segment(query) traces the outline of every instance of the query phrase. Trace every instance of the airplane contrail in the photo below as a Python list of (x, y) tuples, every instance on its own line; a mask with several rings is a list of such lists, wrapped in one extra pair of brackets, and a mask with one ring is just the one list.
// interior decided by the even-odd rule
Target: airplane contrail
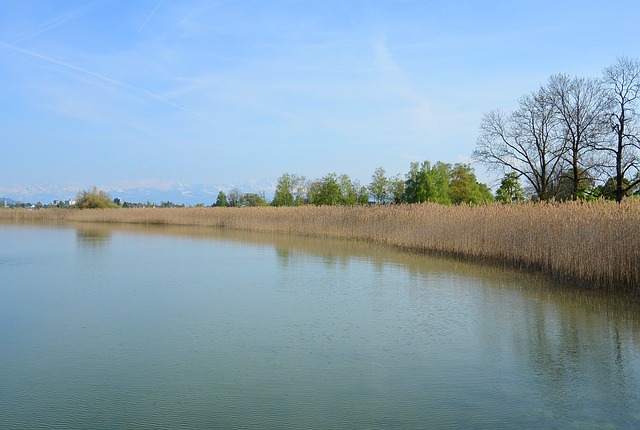
[(155, 8), (143, 23), (139, 29), (138, 32), (139, 33), (142, 31), (150, 19), (152, 18), (163, 2), (165, 0), (160, 0), (156, 7)]
[(0, 48), (7, 49), (63, 67), (95, 78), (113, 85), (121, 87), (153, 99), (182, 111), (189, 112), (187, 109), (151, 91), (125, 82), (119, 81), (109, 77), (82, 67), (33, 51), (32, 51), (4, 42), (0, 41)]
[(9, 43), (16, 44), (35, 37), (41, 34), (65, 24), (70, 21), (74, 20), (86, 14), (86, 13), (104, 3), (104, 1), (100, 2), (96, 1), (56, 17), (40, 25), (29, 32), (8, 41)]
[(17, 38), (11, 40), (11, 43), (18, 43), (37, 36), (48, 31), (57, 27), (64, 24), (74, 18), (76, 14), (68, 14), (61, 16), (57, 17), (45, 23), (39, 27), (33, 30), (29, 33), (23, 35)]

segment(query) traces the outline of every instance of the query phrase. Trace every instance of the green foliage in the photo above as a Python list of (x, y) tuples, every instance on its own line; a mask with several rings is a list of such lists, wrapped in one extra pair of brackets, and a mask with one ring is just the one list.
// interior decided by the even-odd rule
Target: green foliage
[[(456, 164), (453, 168), (450, 164), (438, 162), (432, 165), (427, 161), (420, 163), (411, 163), (410, 170), (404, 180), (400, 174), (387, 179), (385, 169), (381, 167), (376, 168), (372, 177), (372, 182), (367, 186), (362, 185), (356, 180), (352, 181), (347, 174), (330, 173), (319, 179), (308, 182), (301, 176), (285, 173), (279, 178), (271, 205), (276, 206), (289, 206), (306, 204), (319, 205), (345, 205), (368, 204), (371, 196), (377, 203), (409, 203), (432, 202), (443, 204), (460, 203), (479, 203), (493, 201), (493, 195), (486, 185), (478, 183), (473, 169), (467, 164)], [(235, 200), (230, 199), (228, 204), (232, 205)]]
[(227, 205), (231, 207), (240, 207), (242, 204), (242, 193), (239, 188), (234, 188), (230, 190), (229, 191), (227, 195)]
[(340, 192), (341, 196), (340, 200), (340, 204), (345, 205), (355, 205), (358, 199), (357, 188), (359, 188), (359, 184), (357, 185), (353, 183), (350, 179), (348, 175), (343, 174), (339, 176), (338, 180), (340, 187)]
[(366, 187), (361, 185), (358, 181), (352, 181), (346, 173), (339, 176), (334, 173), (331, 173), (324, 176), (322, 179), (311, 182), (307, 193), (309, 203), (316, 205), (347, 205), (364, 204), (368, 203), (368, 192)]
[(337, 175), (335, 173), (326, 174), (321, 180), (312, 182), (309, 192), (311, 204), (318, 205), (336, 205), (342, 202), (342, 193), (340, 185)]
[(456, 164), (453, 169), (450, 184), (450, 195), (451, 201), (455, 204), (470, 203), (472, 199), (472, 183), (475, 182), (475, 175), (471, 174), (466, 165)]
[(161, 208), (170, 208), (185, 207), (185, 205), (183, 204), (176, 204), (170, 201), (165, 201), (167, 202), (161, 201), (160, 205), (158, 206)]
[(485, 203), (493, 201), (493, 197), (488, 187), (484, 184), (478, 183), (474, 170), (467, 164), (457, 163), (453, 168), (451, 172), (451, 179), (449, 189), (451, 202), (455, 204), (474, 204)]
[(450, 164), (440, 162), (436, 162), (432, 169), (428, 173), (428, 177), (430, 178), (431, 186), (431, 195), (429, 200), (437, 203), (446, 204), (451, 203), (450, 192), (450, 182), (452, 173)]
[(390, 196), (393, 203), (398, 204), (405, 202), (404, 196), (405, 198), (405, 182), (399, 174), (389, 179), (388, 183), (388, 187)]
[(415, 162), (411, 163), (410, 170), (406, 176), (404, 195), (404, 200), (409, 203), (434, 202), (444, 204), (448, 204), (452, 202), (449, 196), (449, 183), (451, 176), (451, 167), (449, 164), (438, 162), (433, 166), (426, 160), (421, 164)]
[(389, 194), (389, 182), (386, 176), (386, 173), (383, 167), (377, 167), (372, 175), (371, 182), (368, 188), (371, 195), (376, 203), (380, 204), (384, 203), (388, 200)]
[[(478, 183), (473, 169), (467, 164), (458, 163), (452, 168), (450, 164), (439, 162), (433, 165), (426, 161), (422, 163), (411, 163), (410, 171), (406, 176), (404, 192), (404, 201), (409, 203), (432, 202), (443, 204), (467, 204), (471, 203), (475, 204), (493, 201), (493, 197), (489, 188), (484, 184)], [(393, 201), (396, 201), (395, 192)]]
[(275, 194), (271, 204), (274, 206), (293, 206), (295, 201), (293, 196), (295, 181), (295, 175), (284, 173), (278, 180), (276, 187)]
[(357, 191), (357, 204), (368, 204), (369, 202), (369, 194), (368, 190), (366, 186), (361, 185)]
[[(604, 184), (600, 186), (595, 189), (595, 195), (603, 197), (608, 200), (617, 200), (616, 190), (617, 186), (615, 177), (610, 177)], [(623, 178), (623, 187), (626, 187), (626, 193), (623, 194), (624, 197), (628, 197), (633, 195), (633, 190), (630, 186), (631, 181), (626, 178)]]
[(555, 192), (555, 199), (560, 201), (571, 200), (583, 200), (592, 194), (594, 188), (595, 182), (584, 170), (577, 170), (580, 172), (577, 179), (577, 185), (574, 184), (575, 178), (574, 179), (573, 169), (571, 169), (562, 172), (558, 180), (557, 190)]
[(226, 207), (227, 205), (227, 198), (226, 194), (222, 191), (218, 191), (220, 192), (218, 193), (215, 205), (217, 207)]
[(515, 172), (510, 172), (503, 177), (501, 184), (496, 193), (496, 200), (503, 203), (522, 203), (525, 199), (524, 191), (519, 180), (519, 174)]
[(429, 189), (430, 185), (428, 179), (428, 170), (430, 166), (429, 162), (425, 161), (421, 165), (417, 162), (411, 162), (410, 169), (406, 176), (405, 187), (405, 195), (404, 200), (409, 203), (418, 203), (427, 201), (430, 191)]
[(249, 206), (253, 207), (258, 206), (268, 206), (268, 202), (265, 200), (264, 195), (260, 194), (252, 193), (244, 193), (241, 198), (241, 206)]
[(85, 190), (78, 193), (76, 200), (77, 200), (76, 207), (79, 209), (93, 209), (116, 208), (120, 207), (112, 201), (111, 197), (106, 192), (99, 190), (95, 186), (90, 190)]
[(474, 189), (474, 203), (482, 204), (485, 203), (490, 203), (496, 201), (489, 187), (485, 183), (480, 183), (476, 181)]
[(271, 203), (274, 206), (296, 206), (303, 205), (305, 201), (306, 188), (305, 190), (306, 182), (304, 176), (299, 176), (295, 174), (285, 173), (278, 179), (275, 192), (274, 197)]
[(307, 194), (308, 186), (308, 182), (304, 176), (295, 176), (295, 180), (293, 189), (294, 197), (294, 205), (299, 206), (303, 205), (309, 202)]
[(76, 205), (72, 205), (67, 202), (63, 201), (54, 201), (54, 206), (61, 209), (69, 209), (74, 207)]

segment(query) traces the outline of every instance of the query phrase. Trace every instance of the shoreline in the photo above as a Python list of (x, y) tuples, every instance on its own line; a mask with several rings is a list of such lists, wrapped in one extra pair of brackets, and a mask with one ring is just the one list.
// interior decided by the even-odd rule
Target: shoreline
[(388, 245), (406, 250), (505, 265), (517, 269), (544, 273), (559, 283), (576, 284), (579, 288), (640, 293), (640, 201), (627, 201), (620, 204), (609, 202), (533, 203), (517, 205), (446, 206), (430, 203), (411, 205), (354, 206), (311, 206), (289, 207), (96, 209), (83, 210), (69, 209), (43, 209), (39, 210), (9, 209), (0, 210), (0, 222), (35, 223), (89, 222), (214, 227), (261, 232), (281, 233), (363, 241)]

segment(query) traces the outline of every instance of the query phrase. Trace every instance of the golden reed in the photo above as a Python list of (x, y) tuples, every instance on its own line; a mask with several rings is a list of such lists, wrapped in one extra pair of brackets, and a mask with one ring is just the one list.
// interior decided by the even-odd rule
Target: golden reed
[(213, 208), (167, 208), (80, 210), (59, 209), (31, 210), (9, 209), (0, 211), (0, 221), (25, 222), (101, 222), (209, 226), (267, 232), (278, 232), (369, 241), (422, 252), (439, 253), (472, 259), (486, 260), (548, 273), (561, 282), (574, 282), (584, 287), (640, 292), (640, 202), (631, 200), (618, 204), (607, 202), (526, 204), (520, 205), (450, 206), (433, 204), (366, 206), (332, 206)]

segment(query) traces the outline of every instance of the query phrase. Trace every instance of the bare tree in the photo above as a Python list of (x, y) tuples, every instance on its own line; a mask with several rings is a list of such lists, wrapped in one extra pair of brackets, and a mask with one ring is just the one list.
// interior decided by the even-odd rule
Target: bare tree
[(240, 189), (233, 187), (227, 194), (227, 198), (228, 206), (240, 206), (242, 202), (242, 197), (243, 195)]
[(600, 163), (593, 151), (595, 144), (601, 141), (606, 131), (605, 113), (607, 109), (607, 99), (604, 95), (603, 88), (598, 80), (589, 78), (570, 77), (563, 74), (558, 74), (550, 77), (545, 91), (554, 109), (558, 122), (559, 134), (564, 140), (564, 146), (566, 151), (563, 156), (565, 165), (558, 183), (568, 184), (570, 197), (576, 200), (580, 195), (585, 184), (593, 179), (593, 171)]
[(519, 101), (519, 108), (508, 115), (498, 110), (485, 113), (480, 126), (480, 135), (473, 155), (475, 159), (497, 169), (516, 172), (526, 179), (540, 200), (547, 200), (554, 196), (553, 186), (560, 172), (564, 145), (563, 139), (557, 137), (555, 109), (542, 87), (540, 90), (522, 97)]
[(606, 114), (610, 130), (609, 138), (596, 147), (608, 155), (610, 160), (608, 166), (614, 170), (615, 188), (615, 195), (616, 201), (620, 202), (626, 194), (640, 183), (640, 178), (636, 175), (633, 181), (626, 177), (640, 170), (640, 160), (638, 152), (640, 148), (640, 131), (637, 124), (638, 118), (637, 108), (640, 96), (640, 61), (622, 57), (613, 65), (604, 70), (603, 82), (610, 107)]

